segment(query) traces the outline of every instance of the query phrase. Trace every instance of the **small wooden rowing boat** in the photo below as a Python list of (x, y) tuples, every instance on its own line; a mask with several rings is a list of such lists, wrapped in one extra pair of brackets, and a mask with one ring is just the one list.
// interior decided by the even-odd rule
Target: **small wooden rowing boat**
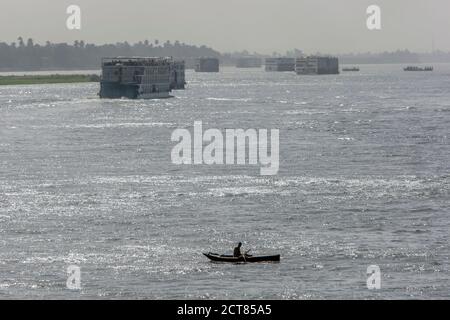
[(211, 253), (204, 253), (204, 255), (212, 261), (216, 262), (239, 263), (246, 263), (269, 262), (279, 262), (280, 260), (280, 255), (264, 256), (257, 256), (247, 255), (239, 257), (235, 257), (231, 255), (221, 255), (214, 253), (209, 252)]

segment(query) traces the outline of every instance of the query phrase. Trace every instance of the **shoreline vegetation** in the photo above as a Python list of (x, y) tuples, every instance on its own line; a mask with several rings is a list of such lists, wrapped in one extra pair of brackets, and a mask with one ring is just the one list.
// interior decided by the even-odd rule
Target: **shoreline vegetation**
[(70, 74), (66, 75), (56, 74), (52, 74), (50, 75), (16, 75), (0, 76), (0, 86), (13, 85), (23, 85), (46, 84), (55, 84), (74, 83), (78, 83), (99, 82), (101, 78), (97, 75), (79, 74)]

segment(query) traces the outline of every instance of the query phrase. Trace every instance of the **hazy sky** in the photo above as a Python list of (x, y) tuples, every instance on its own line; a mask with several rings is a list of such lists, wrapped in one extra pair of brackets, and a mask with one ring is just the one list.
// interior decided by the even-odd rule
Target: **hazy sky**
[[(289, 49), (297, 48), (309, 53), (318, 51), (330, 53), (395, 50), (405, 48), (416, 51), (430, 51), (434, 42), (435, 49), (450, 50), (450, 0), (125, 0), (0, 0), (0, 41), (13, 42), (20, 36), (38, 41), (69, 42), (78, 39), (96, 43), (107, 43), (127, 40), (133, 42), (140, 40), (180, 41), (196, 45), (204, 44), (221, 51), (249, 50), (262, 53), (283, 52)], [(82, 10), (82, 30), (70, 32), (66, 27), (66, 8), (71, 4), (78, 4)], [(366, 8), (372, 4), (378, 4), (382, 10), (382, 31), (369, 31), (366, 26)]]

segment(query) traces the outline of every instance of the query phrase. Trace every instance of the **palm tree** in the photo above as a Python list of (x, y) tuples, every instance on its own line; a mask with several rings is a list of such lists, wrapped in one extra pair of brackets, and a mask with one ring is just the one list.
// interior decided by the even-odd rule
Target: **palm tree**
[(24, 47), (25, 46), (23, 38), (20, 36), (21, 37), (17, 37), (19, 38), (17, 39), (19, 43), (19, 47)]

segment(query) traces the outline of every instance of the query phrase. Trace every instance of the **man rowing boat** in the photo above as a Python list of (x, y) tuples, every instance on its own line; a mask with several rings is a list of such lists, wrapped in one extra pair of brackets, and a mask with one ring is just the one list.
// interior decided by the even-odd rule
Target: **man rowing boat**
[(243, 255), (241, 252), (242, 243), (240, 242), (236, 248), (234, 248), (233, 256), (236, 257), (244, 257), (244, 261), (245, 259), (245, 257), (249, 257), (252, 256), (248, 254), (251, 250), (246, 251)]

